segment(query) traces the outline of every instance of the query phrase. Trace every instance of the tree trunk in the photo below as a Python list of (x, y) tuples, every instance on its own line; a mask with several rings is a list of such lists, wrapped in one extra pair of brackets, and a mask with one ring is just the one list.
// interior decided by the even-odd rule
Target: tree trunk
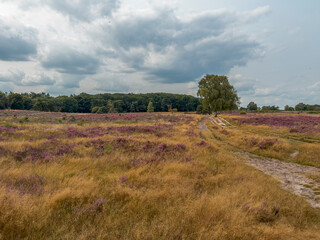
[(215, 117), (217, 117), (218, 116), (218, 112), (216, 111), (215, 113)]

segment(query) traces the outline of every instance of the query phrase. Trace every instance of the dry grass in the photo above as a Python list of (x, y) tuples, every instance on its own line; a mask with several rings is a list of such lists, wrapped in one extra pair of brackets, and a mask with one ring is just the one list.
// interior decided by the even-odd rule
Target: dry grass
[[(222, 116), (234, 125), (226, 130), (229, 134), (225, 134), (221, 128), (217, 129), (212, 129), (213, 133), (222, 139), (235, 146), (249, 152), (264, 156), (278, 159), (284, 161), (291, 162), (318, 167), (320, 167), (320, 150), (318, 142), (309, 142), (304, 139), (317, 139), (313, 137), (319, 135), (314, 133), (309, 135), (305, 134), (291, 134), (287, 128), (272, 127), (263, 125), (239, 125), (229, 116)], [(295, 138), (291, 137), (295, 136)]]
[[(275, 180), (240, 162), (229, 152), (206, 134), (207, 140), (200, 139), (196, 126), (200, 116), (194, 116), (175, 114), (177, 121), (169, 122), (159, 119), (142, 122), (81, 122), (59, 123), (38, 122), (32, 119), (24, 123), (9, 123), (14, 127), (19, 127), (12, 132), (2, 132), (1, 137), (7, 140), (0, 142), (0, 238), (5, 239), (193, 239), (320, 239), (319, 223), (320, 215), (319, 210), (313, 209), (301, 198), (281, 189)], [(103, 130), (109, 127), (134, 126), (154, 126), (161, 123), (160, 129), (148, 132), (107, 131)], [(56, 155), (29, 156), (35, 152), (28, 147)], [(99, 126), (98, 133), (102, 136), (88, 134), (89, 130)], [(12, 118), (3, 117), (0, 122), (0, 126), (5, 126)], [(71, 149), (59, 149), (61, 145), (71, 145)], [(291, 148), (283, 141), (282, 149)], [(233, 141), (238, 140), (231, 134)], [(89, 135), (83, 137), (82, 132)]]

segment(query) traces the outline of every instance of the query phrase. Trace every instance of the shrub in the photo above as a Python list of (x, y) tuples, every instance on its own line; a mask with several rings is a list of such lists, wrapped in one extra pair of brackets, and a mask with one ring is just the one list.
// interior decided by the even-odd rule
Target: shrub
[(99, 107), (97, 106), (95, 107), (93, 107), (91, 111), (93, 113), (97, 113), (97, 112), (99, 109)]

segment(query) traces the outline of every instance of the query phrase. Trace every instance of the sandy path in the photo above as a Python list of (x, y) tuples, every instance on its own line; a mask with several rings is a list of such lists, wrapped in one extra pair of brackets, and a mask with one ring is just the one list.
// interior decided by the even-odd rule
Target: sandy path
[(242, 151), (243, 152), (237, 152), (235, 153), (246, 159), (246, 163), (258, 169), (267, 174), (272, 176), (281, 182), (283, 188), (290, 191), (295, 194), (301, 196), (305, 197), (308, 202), (314, 207), (320, 207), (320, 183), (313, 180), (307, 177), (309, 175), (317, 176), (320, 177), (320, 169), (314, 167), (285, 162), (274, 159), (263, 157), (246, 152)]
[[(317, 182), (308, 177), (311, 175), (320, 179), (320, 169), (314, 167), (285, 162), (270, 158), (263, 157), (258, 155), (252, 154), (232, 146), (226, 142), (221, 141), (221, 143), (225, 144), (232, 148), (235, 155), (239, 156), (240, 158), (245, 159), (247, 164), (254, 167), (267, 174), (272, 176), (282, 183), (282, 187), (287, 190), (288, 190), (297, 195), (302, 196), (314, 207), (320, 207), (320, 182)], [(211, 121), (209, 117), (204, 117), (198, 124), (200, 132), (200, 136), (203, 138), (202, 131), (209, 131), (208, 127), (202, 125), (206, 123), (207, 120)]]

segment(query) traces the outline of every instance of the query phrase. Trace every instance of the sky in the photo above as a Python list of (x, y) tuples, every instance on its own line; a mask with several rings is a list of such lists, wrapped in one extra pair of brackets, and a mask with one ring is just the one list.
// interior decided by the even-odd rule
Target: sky
[(170, 0), (68, 0), (0, 0), (0, 92), (47, 92), (54, 96), (76, 94), (83, 92), (94, 94), (108, 92), (135, 93), (164, 92), (196, 95), (199, 80), (206, 74), (226, 75), (241, 97), (241, 106), (245, 106), (252, 100), (260, 106), (273, 104), (282, 108), (287, 104), (293, 106), (300, 102), (311, 104), (320, 104), (320, 1), (316, 0), (303, 1), (299, 0)]

